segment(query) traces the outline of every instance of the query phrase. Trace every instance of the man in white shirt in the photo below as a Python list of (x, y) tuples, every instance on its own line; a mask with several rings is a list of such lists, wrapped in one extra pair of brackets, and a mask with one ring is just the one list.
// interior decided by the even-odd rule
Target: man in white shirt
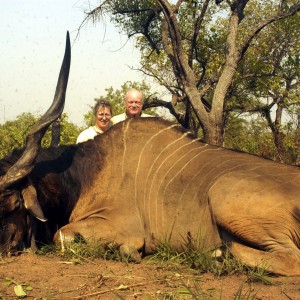
[(126, 120), (127, 118), (144, 117), (151, 117), (151, 115), (146, 114), (142, 112), (143, 102), (143, 94), (139, 91), (135, 89), (129, 89), (126, 94), (124, 103), (125, 107), (125, 112), (121, 114), (115, 116), (111, 118), (111, 122), (113, 125), (122, 121)]

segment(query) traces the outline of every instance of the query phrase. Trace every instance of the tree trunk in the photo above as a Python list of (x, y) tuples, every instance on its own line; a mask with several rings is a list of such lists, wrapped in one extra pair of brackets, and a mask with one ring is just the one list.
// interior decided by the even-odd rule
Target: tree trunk
[(215, 123), (212, 127), (211, 125), (205, 135), (205, 142), (209, 144), (215, 145), (222, 146), (224, 141), (224, 129), (222, 125), (217, 126)]
[(284, 139), (284, 135), (281, 131), (282, 116), (283, 110), (282, 106), (278, 103), (276, 112), (275, 123), (273, 134), (274, 138), (274, 142), (277, 152), (277, 156), (275, 160), (278, 162), (283, 163), (284, 161), (284, 157), (285, 149), (283, 141)]
[(61, 125), (61, 118), (60, 116), (57, 120), (52, 123), (52, 137), (50, 146), (53, 147), (58, 147), (60, 143), (60, 139)]
[(295, 165), (300, 166), (300, 109), (298, 109), (297, 114), (297, 123), (296, 138), (296, 142), (297, 154), (296, 158)]

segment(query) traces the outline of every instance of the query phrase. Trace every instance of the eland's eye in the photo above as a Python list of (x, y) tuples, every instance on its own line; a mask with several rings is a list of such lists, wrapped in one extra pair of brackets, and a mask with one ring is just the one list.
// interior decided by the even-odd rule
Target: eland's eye
[(0, 196), (0, 213), (1, 215), (8, 214), (12, 212), (20, 207), (21, 203), (20, 195), (18, 191), (11, 191), (7, 190), (7, 191), (2, 192)]
[(6, 191), (2, 191), (0, 194), (0, 199), (5, 199), (9, 198), (15, 194), (16, 192), (17, 191), (9, 190), (4, 190)]

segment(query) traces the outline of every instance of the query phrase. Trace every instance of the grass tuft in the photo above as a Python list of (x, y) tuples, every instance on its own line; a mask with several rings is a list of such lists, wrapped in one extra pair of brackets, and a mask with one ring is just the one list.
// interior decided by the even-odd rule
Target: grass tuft
[(47, 255), (51, 254), (71, 259), (92, 259), (101, 258), (106, 260), (110, 260), (123, 261), (119, 251), (118, 246), (112, 243), (108, 244), (104, 244), (99, 241), (90, 240), (88, 243), (83, 240), (78, 240), (75, 242), (64, 245), (63, 251), (60, 245), (53, 244), (49, 245), (45, 245), (41, 247), (38, 251), (38, 255)]
[[(224, 251), (222, 257), (216, 259), (212, 254), (212, 251), (204, 248), (203, 244), (189, 241), (184, 241), (179, 252), (172, 247), (168, 238), (159, 243), (154, 254), (147, 257), (147, 261), (153, 261), (157, 264), (161, 264), (165, 267), (178, 269), (179, 268), (188, 268), (193, 269), (200, 273), (210, 273), (217, 277), (236, 274), (246, 274), (248, 283), (257, 282), (261, 282), (265, 284), (273, 284), (268, 271), (268, 266), (262, 266), (255, 268), (251, 268), (243, 264), (229, 254), (229, 251)], [(90, 240), (87, 242), (79, 238), (76, 242), (65, 245), (62, 250), (61, 245), (44, 245), (37, 253), (41, 255), (47, 255), (52, 254), (78, 261), (83, 260), (92, 260), (97, 258), (101, 258), (107, 260), (123, 261), (128, 263), (129, 259), (120, 253), (119, 246), (113, 243), (105, 244), (100, 241)]]

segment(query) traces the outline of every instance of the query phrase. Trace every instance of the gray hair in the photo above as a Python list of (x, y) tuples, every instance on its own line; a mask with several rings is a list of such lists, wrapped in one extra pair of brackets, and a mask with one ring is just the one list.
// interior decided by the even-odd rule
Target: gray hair
[(124, 100), (126, 101), (129, 95), (133, 93), (134, 94), (139, 94), (141, 98), (141, 101), (144, 102), (144, 96), (142, 92), (134, 88), (129, 88), (131, 89), (128, 89), (125, 95), (125, 99)]
[(110, 111), (111, 115), (112, 113), (112, 107), (109, 101), (105, 99), (101, 99), (97, 101), (93, 109), (93, 110), (95, 117), (100, 107), (108, 107)]

